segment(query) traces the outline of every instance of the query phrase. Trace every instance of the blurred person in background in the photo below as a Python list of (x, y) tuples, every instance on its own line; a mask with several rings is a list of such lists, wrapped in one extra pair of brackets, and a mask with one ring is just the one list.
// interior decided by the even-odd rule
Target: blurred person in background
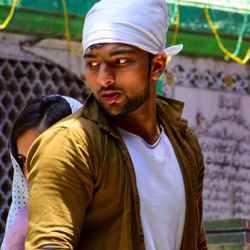
[(26, 160), (29, 149), (32, 144), (37, 137), (50, 126), (74, 112), (82, 106), (82, 104), (76, 100), (70, 97), (55, 95), (50, 95), (37, 98), (28, 103), (19, 114), (14, 124), (11, 135), (10, 146), (10, 153), (12, 164), (14, 169), (14, 173), (12, 185), (12, 200), (6, 225), (5, 236), (0, 250), (18, 250), (25, 249), (24, 244), (27, 231), (28, 215), (27, 207), (29, 196), (29, 185), (27, 181), (28, 177), (28, 171), (26, 165)]

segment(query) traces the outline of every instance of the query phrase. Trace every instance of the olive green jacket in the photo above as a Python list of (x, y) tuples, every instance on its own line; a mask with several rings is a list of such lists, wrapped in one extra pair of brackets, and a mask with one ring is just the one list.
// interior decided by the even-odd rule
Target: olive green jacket
[[(28, 159), (30, 190), (29, 215), (29, 227), (25, 246), (25, 250), (42, 249), (120, 250), (145, 250), (142, 226), (140, 216), (140, 205), (134, 169), (129, 153), (118, 131), (99, 107), (91, 94), (86, 103), (82, 109), (56, 124), (41, 135), (34, 143), (29, 153)], [(174, 148), (183, 174), (186, 196), (186, 213), (184, 231), (181, 249), (186, 250), (207, 249), (205, 236), (202, 224), (202, 189), (204, 173), (203, 159), (200, 147), (196, 138), (192, 131), (188, 128), (185, 120), (180, 118), (183, 104), (174, 100), (157, 97), (157, 115)]]

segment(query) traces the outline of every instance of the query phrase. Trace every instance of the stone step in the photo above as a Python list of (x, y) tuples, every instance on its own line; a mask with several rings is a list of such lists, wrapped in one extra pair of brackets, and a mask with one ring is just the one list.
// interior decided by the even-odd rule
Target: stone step
[(236, 244), (232, 244), (228, 245), (208, 245), (208, 250), (250, 250), (250, 245)]
[(208, 244), (233, 244), (237, 243), (238, 244), (249, 244), (250, 247), (250, 232), (242, 231), (243, 232), (238, 231), (236, 232), (224, 232), (210, 233), (206, 233), (207, 240)]
[(237, 231), (250, 231), (250, 221), (249, 219), (235, 218), (231, 218), (229, 219), (225, 219), (209, 220), (205, 220), (203, 221), (205, 230), (207, 233), (212, 232), (218, 232)]

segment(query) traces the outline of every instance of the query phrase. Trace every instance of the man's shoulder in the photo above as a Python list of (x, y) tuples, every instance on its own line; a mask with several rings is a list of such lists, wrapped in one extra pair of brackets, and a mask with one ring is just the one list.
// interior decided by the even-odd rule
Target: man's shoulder
[(76, 141), (83, 142), (86, 144), (94, 144), (100, 141), (103, 136), (103, 129), (109, 130), (104, 126), (103, 126), (100, 120), (96, 120), (91, 117), (86, 116), (86, 108), (83, 107), (74, 113), (61, 120), (48, 129), (44, 133), (44, 137), (51, 138), (49, 139), (56, 138), (60, 141)]
[(90, 119), (87, 117), (83, 115), (83, 110), (82, 108), (80, 109), (74, 113), (66, 117), (55, 124), (51, 127), (52, 131), (54, 129), (60, 129), (60, 128), (72, 130), (78, 130), (87, 129), (94, 126), (95, 128), (95, 123)]

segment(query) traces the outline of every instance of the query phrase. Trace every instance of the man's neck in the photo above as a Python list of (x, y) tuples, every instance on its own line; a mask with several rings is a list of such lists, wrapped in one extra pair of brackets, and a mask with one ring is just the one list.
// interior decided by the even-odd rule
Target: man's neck
[(144, 139), (147, 143), (152, 145), (153, 144), (157, 141), (160, 135), (160, 127), (159, 123), (157, 119), (156, 110), (156, 106), (155, 104), (150, 106), (149, 108), (148, 106), (146, 110), (136, 110), (135, 112), (117, 117), (114, 117), (113, 120), (116, 125), (127, 131), (137, 135)]

